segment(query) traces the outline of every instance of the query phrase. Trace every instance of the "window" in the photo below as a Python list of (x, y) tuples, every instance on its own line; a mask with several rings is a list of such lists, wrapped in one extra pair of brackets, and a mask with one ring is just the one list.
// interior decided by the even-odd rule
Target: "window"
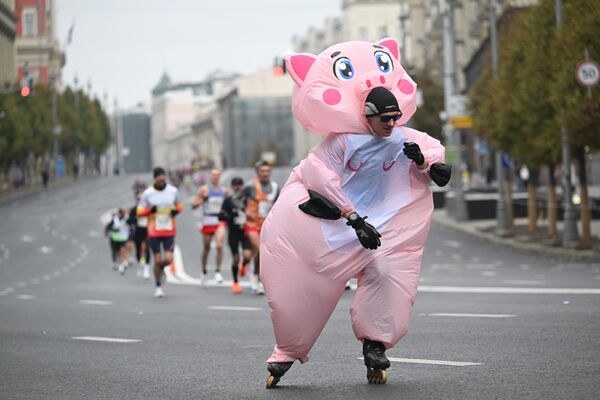
[(28, 37), (32, 37), (37, 36), (38, 32), (37, 25), (37, 10), (34, 8), (24, 8), (22, 12), (22, 32), (23, 36)]
[(376, 39), (381, 39), (387, 37), (388, 37), (388, 31), (387, 26), (380, 26), (378, 29), (378, 38)]

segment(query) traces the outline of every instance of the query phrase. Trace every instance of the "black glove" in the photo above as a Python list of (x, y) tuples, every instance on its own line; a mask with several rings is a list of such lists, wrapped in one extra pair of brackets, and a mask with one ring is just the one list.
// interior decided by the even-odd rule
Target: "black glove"
[(439, 187), (443, 187), (449, 182), (451, 175), (452, 167), (443, 163), (432, 163), (430, 169), (429, 174), (431, 178)]
[(410, 159), (414, 161), (417, 165), (421, 165), (423, 164), (425, 160), (423, 155), (418, 144), (411, 142), (405, 142), (403, 151), (406, 156)]
[(338, 220), (341, 216), (341, 210), (329, 200), (317, 192), (313, 191), (309, 189), (308, 191), (310, 199), (305, 202), (300, 204), (299, 207), (304, 213), (319, 218), (330, 220)]
[(155, 205), (153, 205), (150, 210), (150, 213), (153, 214), (157, 212), (157, 206)]
[(355, 231), (358, 238), (361, 244), (364, 248), (374, 250), (378, 248), (381, 244), (380, 238), (381, 236), (375, 227), (365, 221), (367, 217), (362, 218), (355, 213), (349, 214), (347, 225), (352, 227)]
[(218, 214), (218, 220), (221, 221), (226, 221), (228, 216), (226, 212), (224, 211), (220, 211)]
[(171, 209), (171, 216), (174, 217), (178, 215), (179, 213), (180, 212), (176, 209)]

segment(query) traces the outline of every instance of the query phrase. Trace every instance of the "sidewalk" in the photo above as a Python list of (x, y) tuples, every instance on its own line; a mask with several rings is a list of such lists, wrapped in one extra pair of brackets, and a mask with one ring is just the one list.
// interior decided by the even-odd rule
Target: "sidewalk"
[(0, 205), (5, 204), (28, 197), (29, 196), (47, 191), (67, 186), (72, 183), (80, 181), (85, 181), (99, 176), (81, 176), (77, 181), (71, 176), (65, 176), (54, 180), (50, 181), (47, 188), (43, 187), (42, 183), (37, 183), (32, 186), (9, 190), (4, 191), (0, 191)]
[[(546, 239), (538, 240), (526, 233), (528, 222), (526, 218), (518, 218), (514, 220), (515, 234), (509, 237), (503, 237), (499, 236), (495, 233), (496, 219), (472, 220), (458, 222), (452, 217), (448, 215), (445, 209), (435, 209), (433, 215), (433, 223), (446, 228), (482, 239), (497, 245), (508, 247), (520, 251), (534, 253), (546, 256), (551, 257), (575, 261), (600, 263), (600, 220), (592, 220), (592, 224), (591, 231), (595, 241), (592, 249), (575, 249), (562, 247), (559, 243), (553, 242)], [(558, 221), (558, 227), (559, 235), (562, 231), (562, 221)], [(546, 227), (540, 226), (540, 231)]]

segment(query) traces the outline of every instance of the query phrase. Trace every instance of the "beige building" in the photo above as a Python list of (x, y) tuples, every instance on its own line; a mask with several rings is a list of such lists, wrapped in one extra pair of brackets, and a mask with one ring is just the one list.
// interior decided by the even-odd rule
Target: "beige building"
[(17, 18), (14, 12), (15, 0), (0, 0), (0, 85), (8, 84), (12, 84), (16, 81), (17, 77), (15, 66), (15, 42), (16, 36)]
[(15, 0), (15, 13), (17, 17), (16, 60), (16, 68), (19, 81), (27, 74), (29, 78), (33, 78), (34, 84), (48, 85), (52, 80), (58, 90), (61, 86), (61, 70), (65, 63), (65, 54), (61, 51), (56, 35), (57, 31), (55, 22), (56, 18), (55, 0)]

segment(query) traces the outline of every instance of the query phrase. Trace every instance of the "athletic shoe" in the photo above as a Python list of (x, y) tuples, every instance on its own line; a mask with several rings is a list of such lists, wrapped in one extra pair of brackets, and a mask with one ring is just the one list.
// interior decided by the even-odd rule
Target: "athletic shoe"
[(264, 288), (262, 282), (259, 282), (257, 286), (257, 288), (255, 292), (258, 295), (264, 295)]
[(243, 292), (243, 291), (239, 283), (240, 282), (234, 282), (232, 286), (232, 289), (233, 293), (238, 294)]
[(150, 278), (150, 267), (147, 263), (143, 268), (143, 277), (145, 280), (149, 280)]
[(121, 275), (124, 275), (125, 271), (125, 267), (126, 265), (125, 263), (121, 263), (120, 265), (119, 263), (118, 270)]
[(154, 295), (155, 298), (161, 298), (165, 296), (163, 289), (162, 291), (162, 287), (156, 287)]
[(208, 275), (203, 273), (200, 279), (200, 286), (203, 287), (207, 287), (208, 285)]
[(246, 273), (247, 273), (247, 269), (246, 265), (242, 260), (242, 264), (241, 267), (239, 271), (239, 276), (241, 277), (245, 277)]
[(253, 293), (257, 293), (258, 289), (258, 284), (259, 284), (257, 275), (251, 274), (250, 277), (250, 286), (251, 290)]
[(223, 281), (223, 277), (220, 272), (216, 272), (215, 275), (215, 279), (217, 283), (221, 284)]

